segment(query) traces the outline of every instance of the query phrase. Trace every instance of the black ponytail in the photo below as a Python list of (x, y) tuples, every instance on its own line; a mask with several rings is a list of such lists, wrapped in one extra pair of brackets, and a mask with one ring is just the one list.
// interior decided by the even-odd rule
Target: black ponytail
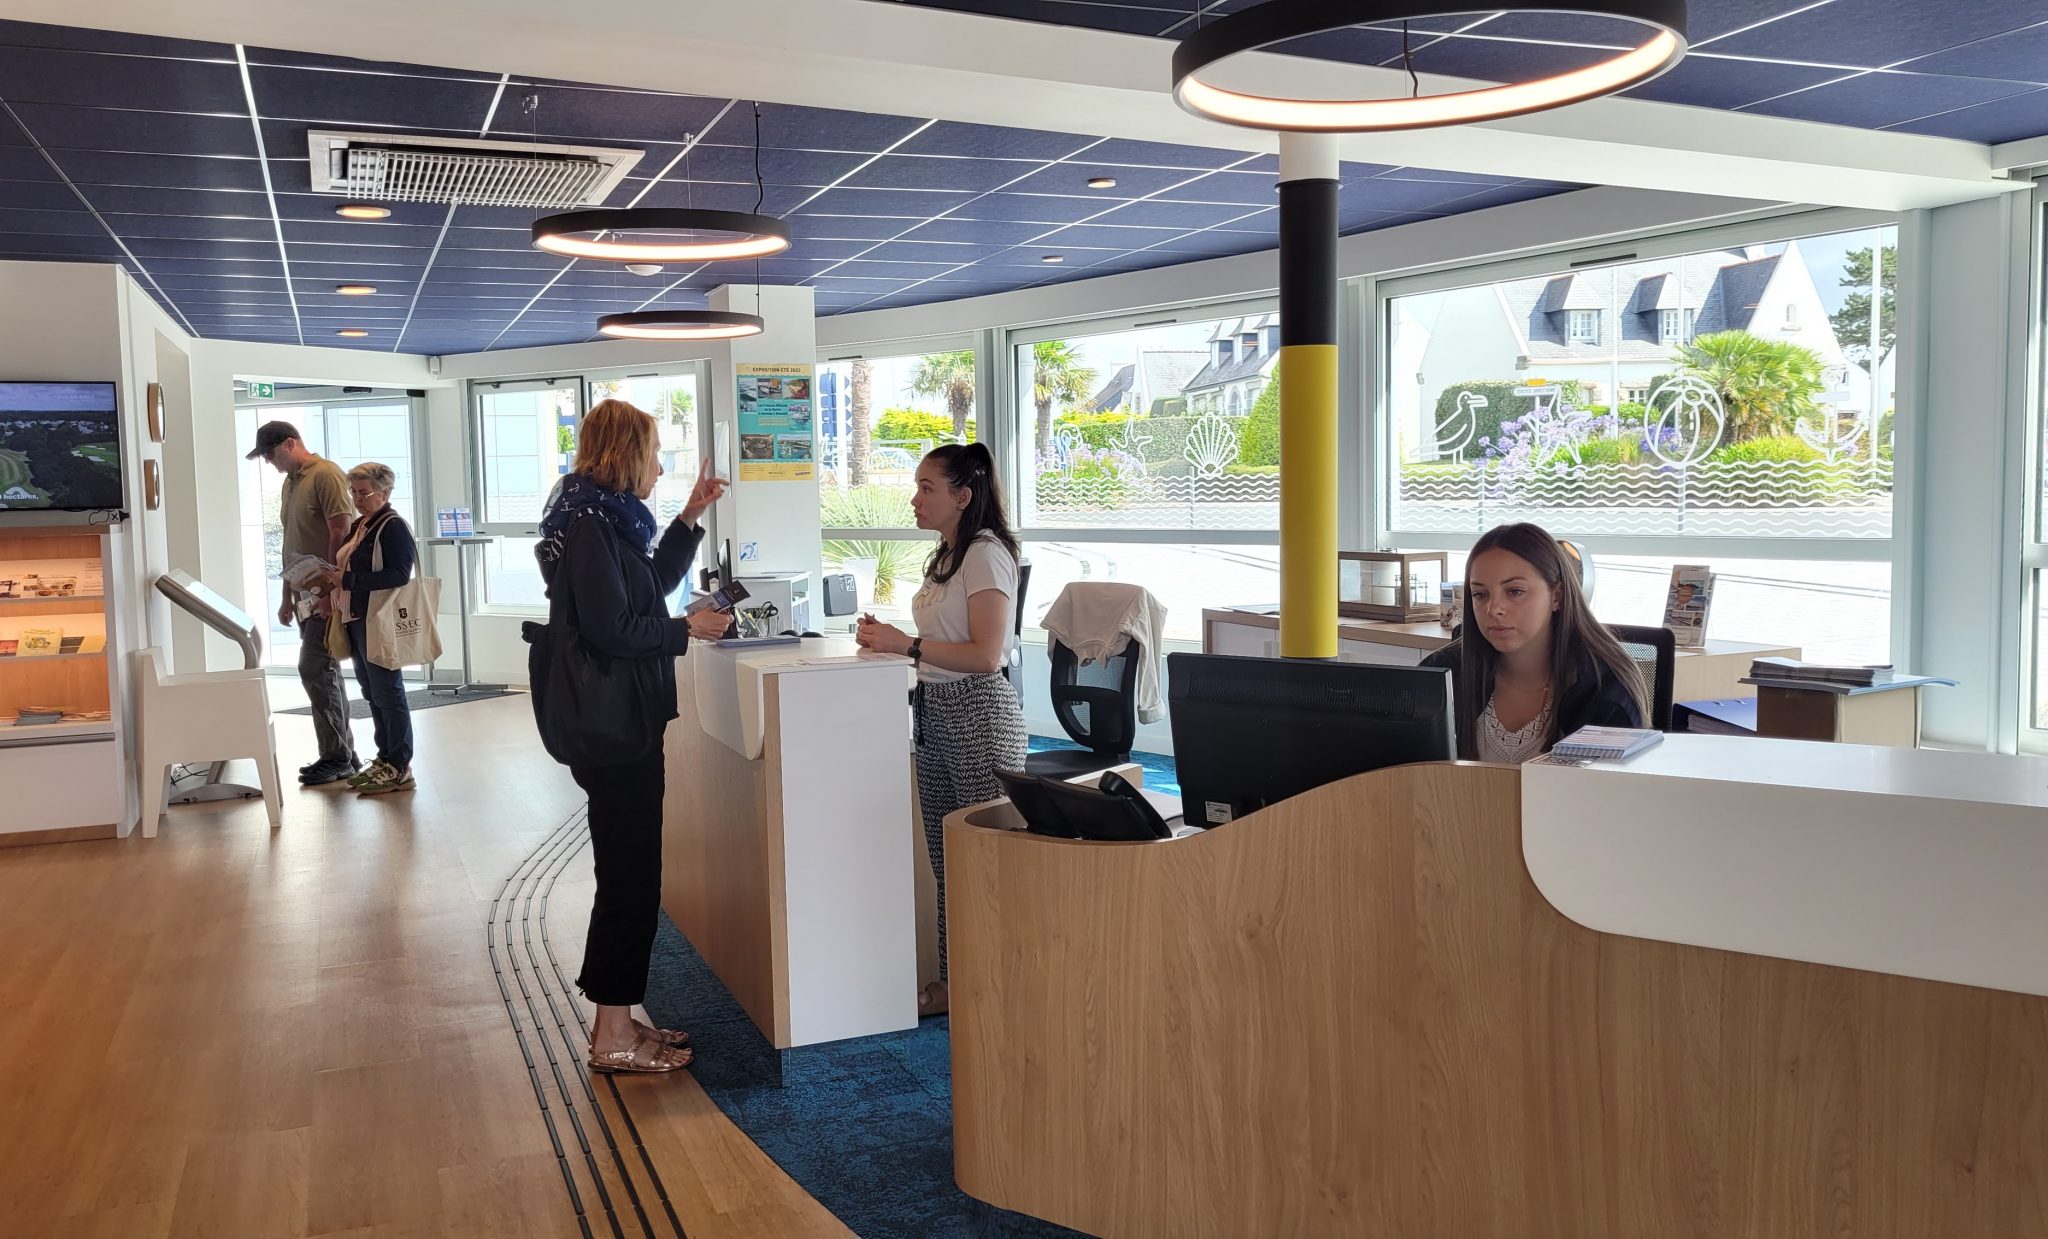
[(938, 467), (954, 489), (968, 489), (972, 496), (962, 512), (954, 541), (939, 544), (925, 567), (928, 579), (937, 584), (949, 583), (964, 564), (966, 552), (985, 533), (991, 535), (1014, 559), (1021, 558), (1020, 544), (1009, 526), (992, 453), (984, 443), (946, 444), (932, 450), (924, 459)]

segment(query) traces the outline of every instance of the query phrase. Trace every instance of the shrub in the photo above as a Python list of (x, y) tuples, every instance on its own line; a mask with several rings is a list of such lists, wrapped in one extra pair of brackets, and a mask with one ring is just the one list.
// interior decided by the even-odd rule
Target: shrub
[(1281, 462), (1281, 444), (1280, 383), (1277, 376), (1263, 390), (1239, 426), (1239, 449), (1237, 464), (1250, 467), (1269, 466), (1277, 467)]
[[(878, 442), (928, 441), (934, 446), (953, 441), (952, 420), (944, 415), (928, 413), (913, 409), (898, 408), (886, 410), (876, 422), (872, 432), (873, 439)], [(971, 417), (967, 423), (967, 433), (971, 440), (975, 434), (975, 422)]]
[(1278, 476), (1281, 468), (1277, 465), (1255, 465), (1233, 464), (1225, 468), (1224, 473), (1228, 476)]
[[(1578, 444), (1577, 464), (1587, 466), (1610, 466), (1635, 463), (1642, 458), (1641, 440), (1633, 435), (1620, 438), (1594, 438)], [(1571, 452), (1564, 448), (1557, 448), (1539, 466), (1543, 472), (1550, 473), (1561, 467), (1570, 468), (1574, 463)]]
[(1757, 500), (1778, 504), (1822, 503), (1857, 492), (1870, 466), (1846, 460), (1828, 465), (1825, 455), (1795, 434), (1752, 438), (1720, 447), (1706, 459), (1710, 465), (1777, 466), (1744, 470), (1739, 487)]
[[(1464, 449), (1467, 455), (1475, 455), (1483, 450), (1482, 439), (1492, 442), (1500, 440), (1502, 423), (1519, 418), (1534, 408), (1534, 398), (1514, 396), (1515, 388), (1528, 385), (1525, 380), (1492, 381), (1476, 380), (1451, 384), (1440, 393), (1434, 411), (1435, 438), (1441, 440), (1449, 437), (1450, 424), (1458, 413), (1458, 398), (1461, 393), (1470, 392), (1486, 398), (1488, 406), (1473, 410), (1474, 432)], [(1564, 392), (1564, 398), (1576, 404), (1584, 395), (1576, 380), (1552, 385)]]
[[(821, 524), (828, 530), (835, 528), (912, 528), (916, 524), (910, 505), (911, 492), (903, 486), (867, 485), (842, 490), (828, 481), (820, 490)], [(849, 559), (871, 558), (877, 561), (874, 602), (884, 605), (895, 605), (898, 579), (914, 579), (921, 574), (923, 562), (932, 546), (926, 541), (827, 539), (821, 542), (821, 561), (828, 567), (840, 567)]]

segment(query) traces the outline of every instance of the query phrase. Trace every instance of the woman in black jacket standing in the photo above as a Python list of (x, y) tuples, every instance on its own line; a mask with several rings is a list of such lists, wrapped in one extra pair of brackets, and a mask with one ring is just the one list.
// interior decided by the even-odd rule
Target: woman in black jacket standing
[(683, 583), (703, 535), (698, 520), (727, 488), (706, 463), (683, 510), (656, 541), (656, 519), (645, 504), (660, 476), (657, 425), (651, 416), (625, 401), (605, 400), (582, 418), (575, 466), (548, 500), (536, 554), (550, 598), (592, 651), (615, 660), (652, 660), (664, 693), (646, 750), (610, 766), (571, 766), (572, 775), (589, 796), (588, 820), (598, 886), (578, 986), (596, 1008), (588, 1065), (601, 1072), (667, 1072), (690, 1064), (685, 1034), (651, 1028), (633, 1019), (631, 1008), (643, 1000), (660, 899), (662, 815), (665, 774), (661, 725), (676, 715), (674, 658), (685, 653), (689, 642), (722, 636), (730, 617), (708, 608), (691, 617), (670, 617), (665, 599)]
[(1425, 659), (1422, 665), (1452, 670), (1458, 751), (1464, 759), (1517, 765), (1549, 751), (1563, 738), (1588, 725), (1640, 728), (1649, 710), (1640, 671), (1609, 630), (1593, 616), (1580, 584), (1580, 567), (1548, 532), (1532, 523), (1499, 526), (1478, 539), (1466, 562), (1465, 603), (1460, 639)]

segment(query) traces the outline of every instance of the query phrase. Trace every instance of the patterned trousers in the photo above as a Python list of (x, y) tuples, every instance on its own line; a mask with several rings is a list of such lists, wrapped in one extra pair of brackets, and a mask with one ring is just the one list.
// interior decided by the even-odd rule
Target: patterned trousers
[(993, 773), (996, 769), (1023, 771), (1028, 746), (1024, 720), (1015, 690), (1002, 674), (991, 674), (958, 681), (923, 684), (918, 716), (917, 766), (921, 816), (938, 894), (938, 937), (941, 979), (947, 976), (945, 874), (943, 824), (946, 817), (960, 808), (1000, 798), (1002, 790)]

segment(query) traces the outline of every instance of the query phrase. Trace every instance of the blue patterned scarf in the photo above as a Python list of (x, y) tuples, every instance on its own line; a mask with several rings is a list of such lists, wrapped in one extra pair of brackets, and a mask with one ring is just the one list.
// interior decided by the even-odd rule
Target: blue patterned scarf
[(571, 473), (564, 476), (547, 501), (539, 528), (543, 546), (536, 551), (544, 556), (545, 548), (554, 547), (558, 558), (562, 538), (571, 520), (588, 512), (603, 516), (643, 557), (649, 554), (657, 526), (655, 517), (643, 501), (631, 493), (608, 490), (583, 474)]

